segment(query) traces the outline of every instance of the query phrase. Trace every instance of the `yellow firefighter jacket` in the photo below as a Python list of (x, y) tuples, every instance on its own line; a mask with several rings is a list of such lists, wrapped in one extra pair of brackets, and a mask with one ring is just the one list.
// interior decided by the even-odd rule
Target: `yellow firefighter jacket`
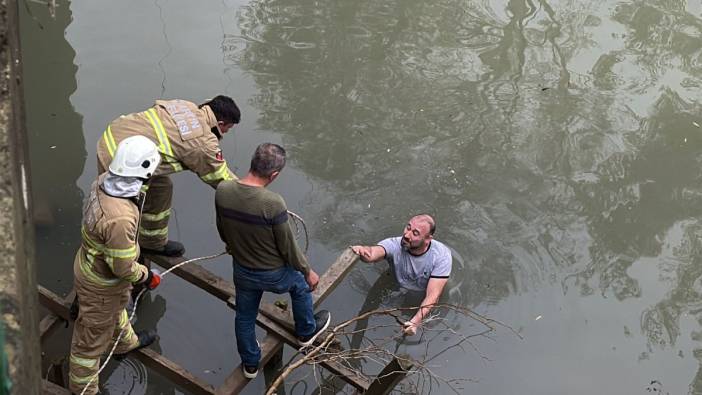
[(136, 241), (139, 213), (137, 205), (133, 199), (113, 197), (105, 193), (101, 187), (105, 173), (91, 185), (91, 191), (83, 210), (82, 232), (82, 242), (74, 260), (74, 273), (76, 286), (103, 295), (111, 295), (120, 294), (132, 284), (146, 281), (148, 274), (148, 269), (136, 261), (139, 254), (139, 247)]
[(166, 175), (188, 169), (196, 173), (205, 182), (214, 187), (222, 180), (236, 179), (223, 158), (217, 137), (210, 130), (217, 125), (217, 119), (208, 105), (200, 109), (194, 103), (182, 100), (157, 100), (154, 106), (145, 111), (121, 116), (109, 124), (97, 146), (98, 159), (103, 169), (107, 169), (119, 142), (128, 137), (136, 135), (143, 135), (156, 143), (162, 156), (162, 160), (154, 175)]

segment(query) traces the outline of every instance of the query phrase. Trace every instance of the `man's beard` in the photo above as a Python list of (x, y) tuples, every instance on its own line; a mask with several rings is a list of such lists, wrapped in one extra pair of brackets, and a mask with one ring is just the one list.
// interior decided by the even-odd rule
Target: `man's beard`
[(419, 245), (413, 246), (410, 241), (405, 240), (407, 239), (402, 238), (401, 241), (401, 247), (406, 251), (418, 248), (421, 244), (421, 242)]

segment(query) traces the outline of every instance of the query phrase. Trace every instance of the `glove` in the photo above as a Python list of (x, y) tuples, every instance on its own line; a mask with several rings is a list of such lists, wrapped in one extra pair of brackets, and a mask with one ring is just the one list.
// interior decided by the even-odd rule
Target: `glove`
[(155, 289), (159, 285), (161, 281), (161, 277), (159, 272), (155, 269), (150, 269), (146, 280), (144, 283), (147, 289), (151, 290)]
[(411, 336), (415, 335), (417, 331), (417, 325), (410, 321), (408, 321), (403, 324), (403, 331), (404, 335)]

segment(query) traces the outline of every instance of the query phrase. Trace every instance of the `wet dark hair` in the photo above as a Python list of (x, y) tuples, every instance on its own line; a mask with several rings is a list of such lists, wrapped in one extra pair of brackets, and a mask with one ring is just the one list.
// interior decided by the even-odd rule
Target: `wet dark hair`
[(206, 105), (210, 107), (218, 121), (237, 124), (240, 122), (241, 116), (240, 110), (232, 98), (223, 95), (219, 95), (200, 105), (199, 109)]
[(281, 171), (285, 165), (286, 159), (286, 152), (284, 148), (276, 144), (270, 143), (262, 143), (257, 148), (251, 160), (250, 170), (249, 171), (259, 177), (267, 177), (277, 171)]

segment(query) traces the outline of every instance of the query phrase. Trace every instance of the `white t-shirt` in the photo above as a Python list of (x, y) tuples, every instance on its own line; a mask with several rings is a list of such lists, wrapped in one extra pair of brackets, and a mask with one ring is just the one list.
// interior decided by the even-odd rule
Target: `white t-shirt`
[(452, 262), (452, 258), (450, 249), (442, 243), (432, 239), (429, 249), (423, 254), (419, 256), (412, 255), (401, 246), (401, 237), (394, 237), (382, 240), (378, 244), (385, 249), (385, 258), (389, 263), (393, 270), (394, 275), (399, 285), (404, 288), (416, 291), (425, 291), (430, 278), (449, 278), (451, 272)]

